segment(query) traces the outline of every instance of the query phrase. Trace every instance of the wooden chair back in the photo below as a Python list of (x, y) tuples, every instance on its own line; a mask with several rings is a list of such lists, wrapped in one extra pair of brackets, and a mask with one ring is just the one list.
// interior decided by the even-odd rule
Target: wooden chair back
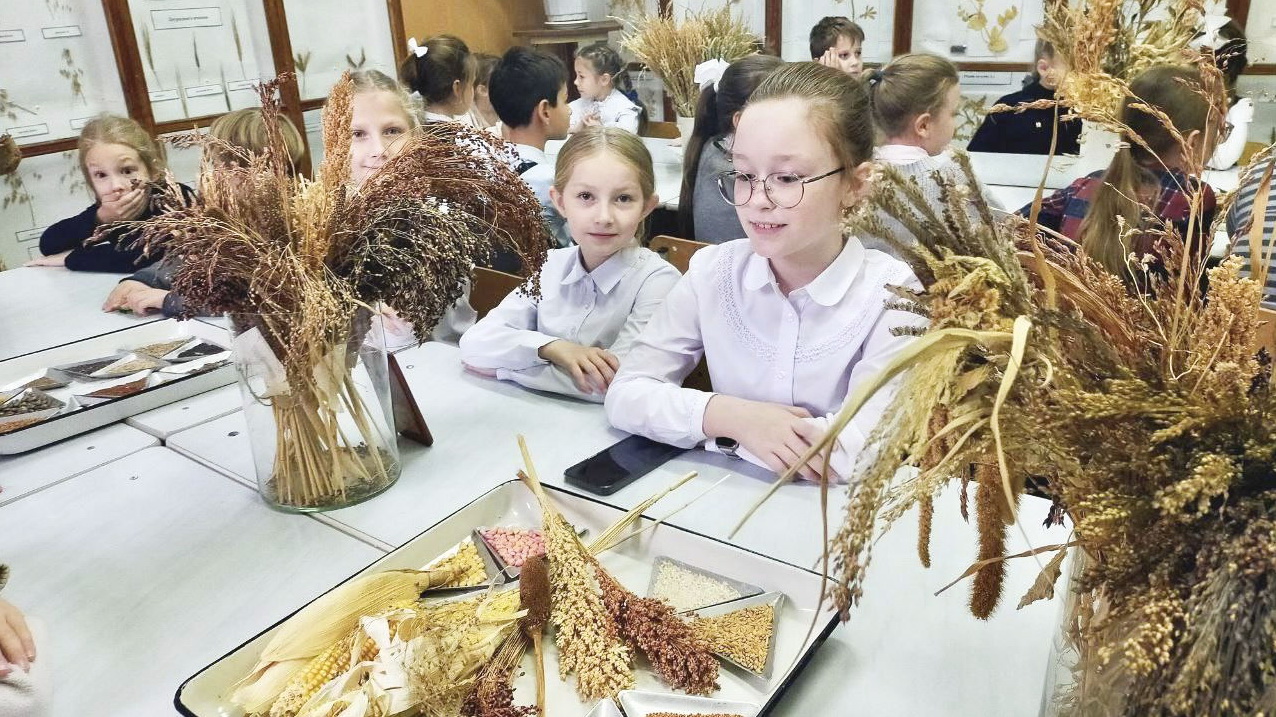
[(663, 139), (676, 139), (680, 137), (680, 133), (676, 123), (672, 122), (652, 121), (648, 121), (640, 136)]
[(660, 235), (653, 238), (649, 244), (650, 249), (660, 255), (682, 273), (687, 273), (691, 256), (700, 249), (709, 245), (705, 243), (666, 235)]
[(479, 320), (498, 305), (508, 294), (522, 285), (526, 281), (523, 277), (483, 267), (474, 267), (469, 301), (471, 306), (476, 312)]

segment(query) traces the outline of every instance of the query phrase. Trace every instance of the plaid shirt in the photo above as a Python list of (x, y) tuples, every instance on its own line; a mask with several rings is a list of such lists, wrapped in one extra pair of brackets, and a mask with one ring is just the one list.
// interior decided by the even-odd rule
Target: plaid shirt
[[(1158, 178), (1159, 188), (1154, 201), (1148, 204), (1154, 216), (1170, 222), (1186, 242), (1192, 194), (1202, 188), (1202, 216), (1195, 229), (1195, 241), (1191, 243), (1200, 251), (1209, 251), (1209, 229), (1214, 219), (1217, 201), (1212, 188), (1178, 170), (1149, 170)], [(1038, 222), (1042, 226), (1056, 231), (1075, 241), (1080, 241), (1080, 227), (1098, 190), (1104, 186), (1102, 170), (1076, 181), (1043, 200)], [(1154, 253), (1150, 237), (1141, 242), (1137, 240), (1131, 248), (1135, 253)], [(1028, 205), (1018, 211), (1019, 215), (1028, 216), (1032, 208)]]

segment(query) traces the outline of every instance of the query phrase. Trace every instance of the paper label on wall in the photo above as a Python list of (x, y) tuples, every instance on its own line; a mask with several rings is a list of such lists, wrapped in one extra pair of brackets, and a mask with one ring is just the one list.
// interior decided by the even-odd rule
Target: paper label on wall
[(180, 99), (180, 96), (177, 90), (158, 90), (149, 92), (149, 99), (153, 102), (171, 101)]
[(71, 129), (77, 131), (82, 130), (85, 125), (93, 118), (91, 117), (83, 117), (70, 120), (69, 123)]
[(0, 43), (4, 43), (25, 42), (25, 34), (23, 30), (17, 29), (15, 30), (0, 30)]
[(157, 10), (151, 10), (152, 24), (156, 30), (179, 29), (202, 27), (218, 27), (222, 25), (222, 10), (218, 7), (204, 7), (200, 8), (192, 8)]
[(1010, 84), (1009, 76), (1014, 73), (1009, 73), (985, 71), (960, 71), (959, 76), (960, 84), (964, 86), (1004, 86)]
[(193, 98), (219, 95), (223, 92), (221, 85), (215, 84), (190, 87), (185, 88), (185, 93), (188, 98)]
[(79, 25), (68, 25), (70, 26), (48, 27), (42, 28), (41, 32), (45, 39), (52, 39), (78, 37), (83, 34)]
[(238, 80), (238, 81), (229, 81), (226, 86), (229, 91), (235, 91), (254, 90), (258, 80)]
[(48, 125), (44, 123), (35, 124), (9, 128), (5, 131), (16, 139), (40, 136), (49, 134), (49, 129)]
[(47, 227), (38, 227), (30, 229), (15, 232), (15, 236), (18, 242), (28, 242), (39, 239), (39, 238)]

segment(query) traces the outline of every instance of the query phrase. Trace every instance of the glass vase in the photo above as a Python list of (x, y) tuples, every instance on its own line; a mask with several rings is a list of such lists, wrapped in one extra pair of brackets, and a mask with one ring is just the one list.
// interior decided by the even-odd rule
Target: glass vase
[(239, 378), (258, 487), (262, 498), (274, 508), (288, 512), (319, 512), (350, 506), (372, 498), (394, 485), (400, 474), (400, 462), (393, 422), (384, 334), (380, 317), (360, 308), (348, 321), (337, 321), (303, 314), (232, 314), (233, 354)]

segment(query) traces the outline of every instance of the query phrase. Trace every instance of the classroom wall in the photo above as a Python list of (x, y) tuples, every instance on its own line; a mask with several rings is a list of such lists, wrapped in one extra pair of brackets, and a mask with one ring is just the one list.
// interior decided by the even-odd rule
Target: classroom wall
[(544, 22), (544, 10), (542, 0), (402, 0), (403, 16), (406, 35), (420, 39), (442, 33), (454, 34), (465, 40), (472, 50), (498, 54), (515, 43), (513, 31), (520, 28), (535, 26)]

